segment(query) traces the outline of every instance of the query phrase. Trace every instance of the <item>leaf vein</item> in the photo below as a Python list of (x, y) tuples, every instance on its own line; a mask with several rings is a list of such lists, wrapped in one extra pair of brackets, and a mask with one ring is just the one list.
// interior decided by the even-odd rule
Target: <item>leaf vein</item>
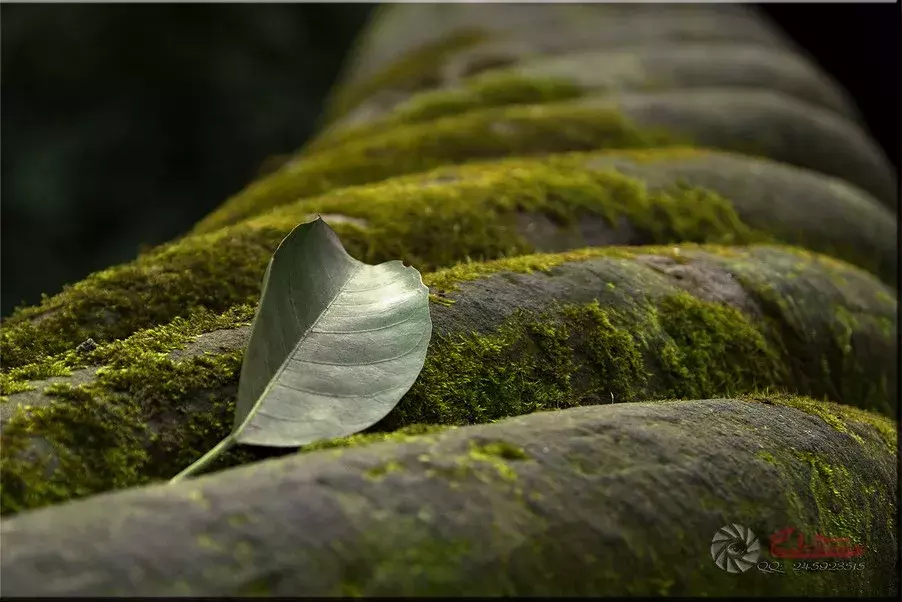
[(325, 362), (299, 358), (291, 358), (295, 361), (311, 364), (322, 365), (345, 366), (364, 366), (384, 363), (405, 357), (415, 351), (426, 336), (428, 332), (427, 329), (421, 336), (415, 345), (406, 351), (396, 356), (379, 360), (364, 362), (345, 363)]

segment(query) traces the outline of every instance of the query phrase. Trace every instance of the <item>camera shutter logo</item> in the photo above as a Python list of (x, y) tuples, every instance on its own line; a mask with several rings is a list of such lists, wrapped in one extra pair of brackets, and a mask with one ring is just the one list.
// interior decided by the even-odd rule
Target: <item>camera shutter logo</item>
[(759, 559), (760, 551), (760, 542), (753, 532), (746, 527), (736, 524), (732, 524), (719, 529), (715, 534), (712, 541), (711, 550), (712, 557), (718, 567), (730, 573), (741, 573), (756, 565)]

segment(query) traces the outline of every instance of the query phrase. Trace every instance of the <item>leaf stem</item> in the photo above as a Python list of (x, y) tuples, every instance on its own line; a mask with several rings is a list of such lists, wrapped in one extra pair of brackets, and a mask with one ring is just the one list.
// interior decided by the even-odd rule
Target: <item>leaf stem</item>
[(179, 482), (184, 478), (200, 471), (211, 463), (222, 453), (235, 444), (234, 434), (230, 434), (199, 459), (190, 465), (170, 480), (169, 483), (172, 484)]

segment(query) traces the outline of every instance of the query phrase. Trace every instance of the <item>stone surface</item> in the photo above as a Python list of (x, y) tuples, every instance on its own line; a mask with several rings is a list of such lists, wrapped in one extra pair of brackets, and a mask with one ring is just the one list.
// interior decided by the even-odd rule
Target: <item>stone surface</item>
[[(461, 73), (469, 70), (456, 64), (440, 71), (430, 89), (435, 90), (421, 95), (404, 87), (384, 89), (370, 96), (332, 125), (336, 131), (416, 109), (427, 100), (436, 104), (460, 98), (469, 93), (475, 103), (484, 89), (482, 102), (489, 102), (496, 88), (503, 88), (504, 78), (539, 82), (552, 81), (573, 85), (579, 93), (592, 93), (708, 87), (767, 88), (831, 110), (860, 123), (860, 118), (854, 104), (841, 88), (809, 61), (785, 48), (727, 42), (705, 44), (687, 43), (664, 45), (628, 46), (614, 49), (574, 52), (555, 56), (539, 55), (533, 58), (525, 58), (513, 65), (488, 69), (475, 76), (461, 78)], [(327, 130), (312, 146), (318, 148), (328, 139), (331, 130)], [(516, 92), (507, 92), (511, 103), (518, 99)]]
[[(739, 583), (746, 594), (889, 596), (898, 589), (897, 539), (884, 525), (892, 524), (896, 479), (893, 453), (874, 427), (853, 417), (838, 418), (840, 430), (814, 415), (761, 398), (757, 401), (725, 400), (616, 404), (549, 412), (392, 443), (271, 460), (182, 483), (125, 491), (0, 521), (4, 550), (0, 563), (6, 596), (103, 595), (282, 595), (730, 595)], [(763, 548), (754, 560), (776, 565), (768, 550), (768, 536), (790, 525), (805, 535), (843, 536), (867, 548), (851, 570), (808, 572), (773, 576), (753, 568), (737, 576), (717, 567), (711, 557), (712, 538), (717, 530), (734, 523), (750, 528)]]

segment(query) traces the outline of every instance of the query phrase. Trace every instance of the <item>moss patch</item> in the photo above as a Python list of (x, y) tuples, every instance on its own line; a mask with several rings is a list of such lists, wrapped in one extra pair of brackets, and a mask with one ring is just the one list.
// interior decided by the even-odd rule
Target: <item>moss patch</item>
[(685, 293), (665, 298), (660, 305), (657, 316), (664, 330), (673, 341), (658, 356), (670, 382), (665, 394), (677, 398), (703, 398), (715, 391), (728, 396), (747, 390), (756, 383), (768, 382), (777, 385), (786, 380), (783, 362), (759, 327), (733, 307), (710, 303), (701, 303), (694, 297)]
[(439, 433), (454, 427), (446, 425), (412, 424), (391, 432), (376, 432), (362, 433), (349, 436), (316, 442), (303, 446), (299, 451), (306, 452), (318, 451), (328, 449), (339, 449), (350, 448), (382, 442), (404, 442), (428, 439), (428, 435)]
[[(622, 247), (618, 246), (585, 248), (554, 254), (537, 253), (504, 258), (490, 261), (461, 263), (439, 271), (423, 275), (423, 282), (432, 289), (444, 294), (455, 291), (460, 283), (475, 280), (498, 273), (506, 272), (515, 273), (550, 272), (553, 268), (567, 263), (584, 261), (599, 257), (607, 257), (633, 259), (638, 255), (661, 255), (667, 257), (680, 258), (681, 249), (691, 250), (698, 248), (698, 245), (662, 246)], [(705, 251), (732, 252), (730, 247), (716, 247), (712, 245), (704, 245)], [(451, 303), (454, 299), (433, 299), (441, 303)]]
[[(124, 340), (115, 340), (96, 347), (92, 351), (80, 352), (73, 349), (54, 355), (48, 355), (57, 347), (66, 348), (67, 341), (57, 332), (58, 339), (51, 339), (46, 331), (41, 331), (53, 344), (48, 344), (35, 361), (0, 374), (0, 392), (4, 397), (31, 388), (29, 381), (40, 380), (55, 376), (68, 376), (73, 369), (107, 364), (126, 365), (135, 358), (134, 354), (154, 353), (164, 356), (171, 351), (181, 349), (198, 335), (220, 329), (225, 329), (248, 323), (252, 320), (256, 308), (248, 303), (233, 306), (222, 314), (215, 314), (204, 308), (191, 309), (185, 317), (177, 316), (165, 325), (141, 330)], [(14, 347), (18, 338), (34, 331), (36, 325), (25, 323), (22, 328), (9, 328), (4, 331), (5, 341), (11, 340), (10, 352), (18, 350), (24, 362), (35, 354), (24, 354), (21, 347)], [(52, 322), (67, 324), (62, 314)]]
[[(895, 525), (891, 518), (889, 524), (875, 524), (874, 517), (880, 515), (882, 509), (895, 503), (897, 493), (880, 484), (878, 479), (871, 480), (860, 476), (867, 468), (854, 462), (853, 458), (862, 456), (851, 451), (834, 454), (815, 453), (804, 448), (791, 447), (786, 449), (772, 449), (768, 452), (759, 452), (759, 457), (776, 468), (775, 488), (782, 484), (787, 496), (786, 505), (794, 510), (801, 522), (794, 526), (810, 539), (816, 533), (833, 537), (848, 537), (852, 544), (863, 544), (868, 551), (887, 547), (885, 539), (895, 532)], [(865, 458), (871, 458), (880, 465), (896, 455), (897, 425), (890, 419), (855, 408), (788, 395), (758, 395), (747, 397), (747, 401), (768, 403), (795, 408), (823, 419), (836, 430), (852, 437), (853, 442), (863, 446)], [(879, 435), (876, 439), (868, 434), (867, 441), (855, 435), (855, 431), (868, 426), (874, 427)], [(793, 487), (792, 483), (808, 483), (808, 488)], [(874, 440), (884, 443), (874, 446)]]
[(522, 214), (548, 215), (564, 227), (572, 227), (585, 215), (600, 216), (613, 225), (624, 219), (650, 242), (679, 241), (734, 244), (766, 240), (768, 236), (743, 224), (727, 200), (710, 191), (677, 184), (663, 190), (649, 191), (642, 181), (611, 171), (586, 171), (582, 155), (543, 161), (525, 161), (442, 170), (364, 187), (346, 189), (315, 199), (299, 202), (243, 224), (207, 235), (190, 237), (155, 250), (126, 265), (99, 272), (35, 307), (18, 310), (4, 325), (0, 339), (4, 370), (42, 361), (41, 368), (0, 380), (0, 395), (15, 392), (12, 380), (36, 378), (33, 374), (59, 375), (49, 356), (72, 350), (89, 336), (99, 342), (124, 338), (141, 329), (164, 323), (197, 307), (220, 313), (235, 304), (256, 301), (264, 268), (281, 239), (302, 219), (316, 213), (344, 215), (366, 221), (366, 228), (354, 223), (333, 224), (349, 254), (371, 265), (398, 258), (426, 272), (467, 258), (477, 261), (535, 251), (517, 230), (516, 217)]
[(403, 174), (423, 171), (446, 164), (457, 164), (484, 159), (511, 156), (543, 155), (558, 152), (603, 149), (647, 148), (687, 145), (692, 141), (663, 131), (638, 127), (616, 110), (565, 103), (553, 103), (544, 105), (514, 106), (474, 111), (425, 123), (406, 125), (289, 163), (276, 173), (255, 183), (222, 205), (198, 224), (193, 231), (204, 232), (238, 222), (249, 216), (261, 214), (270, 208), (340, 187), (361, 184)]
[(809, 397), (802, 397), (784, 394), (775, 394), (759, 393), (742, 397), (748, 401), (786, 406), (794, 408), (821, 419), (837, 431), (848, 435), (859, 444), (863, 443), (863, 438), (856, 433), (857, 428), (870, 428), (874, 430), (892, 455), (896, 455), (898, 447), (897, 429), (898, 425), (892, 418), (864, 410), (858, 407), (822, 400), (816, 400)]
[[(229, 393), (229, 384), (236, 384), (244, 350), (215, 355), (206, 355), (179, 362), (168, 357), (168, 352), (181, 348), (202, 332), (247, 324), (253, 313), (251, 306), (239, 306), (219, 317), (204, 312), (168, 325), (141, 332), (126, 340), (99, 346), (81, 362), (105, 363), (94, 381), (75, 387), (64, 384), (51, 385), (43, 390), (54, 402), (42, 407), (20, 407), (4, 425), (0, 455), (0, 512), (9, 513), (146, 482), (171, 475), (174, 468), (196, 459), (194, 449), (205, 446), (208, 439), (218, 435), (223, 424), (230, 424), (234, 404)], [(39, 447), (53, 451), (34, 457), (27, 451), (38, 437)], [(210, 411), (194, 412), (197, 405), (210, 407)], [(235, 450), (242, 458), (249, 459), (244, 450)], [(63, 361), (75, 361), (71, 355)]]
[(332, 131), (327, 131), (303, 149), (307, 153), (337, 146), (356, 138), (384, 132), (398, 125), (416, 123), (459, 114), (472, 110), (519, 104), (537, 104), (565, 100), (582, 96), (585, 91), (567, 78), (539, 77), (529, 77), (508, 73), (488, 72), (465, 80), (460, 88), (422, 92), (396, 106), (388, 114), (362, 126), (341, 127)]
[(100, 343), (127, 337), (140, 329), (169, 323), (175, 316), (186, 316), (197, 310), (223, 311), (236, 304), (256, 301), (263, 271), (272, 252), (286, 232), (268, 227), (219, 233), (213, 236), (189, 238), (156, 250), (131, 263), (101, 271), (78, 283), (64, 288), (63, 293), (43, 299), (40, 305), (20, 309), (4, 322), (0, 337), (0, 353), (4, 370), (46, 360), (50, 356), (72, 350), (88, 337)]
[[(338, 441), (305, 446), (304, 450), (336, 448), (429, 435), (435, 426), (476, 424), (533, 412), (589, 404), (686, 397), (702, 398), (750, 392), (770, 387), (807, 393), (815, 374), (790, 370), (785, 338), (792, 332), (772, 328), (767, 317), (757, 318), (724, 304), (703, 300), (675, 288), (663, 295), (644, 290), (635, 255), (659, 255), (685, 261), (703, 251), (705, 257), (758, 264), (764, 251), (801, 257), (778, 247), (685, 246), (593, 249), (548, 256), (537, 255), (459, 267), (425, 277), (450, 288), (461, 281), (500, 271), (528, 271), (606, 255), (618, 265), (636, 265), (636, 290), (626, 286), (603, 287), (598, 302), (552, 306), (543, 314), (519, 310), (490, 333), (434, 335), (423, 372), (395, 409), (369, 432)], [(137, 334), (127, 340), (100, 345), (78, 361), (105, 364), (91, 383), (75, 387), (53, 387), (47, 392), (56, 398), (51, 406), (20, 411), (4, 425), (2, 453), (3, 485), (0, 509), (7, 513), (175, 475), (225, 436), (230, 429), (242, 356), (240, 349), (182, 359), (171, 351), (183, 347), (202, 331), (248, 325), (254, 307), (245, 304), (220, 317), (205, 313)], [(214, 469), (284, 452), (240, 447), (222, 456)], [(36, 435), (54, 451), (55, 464), (36, 462), (23, 453)], [(874, 422), (882, 436), (891, 437), (894, 427), (888, 423)], [(839, 400), (854, 404), (864, 400), (853, 396)]]
[(413, 90), (427, 88), (439, 82), (435, 74), (437, 65), (447, 56), (475, 46), (487, 39), (485, 33), (475, 28), (457, 31), (439, 40), (422, 45), (414, 51), (405, 52), (404, 56), (384, 68), (364, 81), (346, 87), (335, 93), (326, 105), (326, 120), (331, 121), (345, 114), (364, 101), (386, 88)]
[(836, 259), (795, 248), (776, 252), (774, 248), (760, 247), (748, 257), (725, 257), (722, 262), (752, 295), (763, 310), (770, 329), (781, 334), (783, 354), (795, 381), (812, 397), (836, 400), (857, 400), (854, 404), (887, 415), (894, 415), (897, 407), (898, 375), (885, 367), (897, 353), (896, 300), (884, 294), (890, 289), (865, 272)]
[[(128, 341), (99, 347), (94, 353), (111, 361), (91, 384), (49, 391), (57, 398), (51, 406), (21, 411), (4, 426), (2, 508), (7, 513), (173, 476), (228, 433), (234, 408), (233, 396), (240, 370), (241, 350), (175, 362), (159, 349), (179, 344), (174, 336), (141, 334)], [(685, 346), (698, 340), (723, 339), (714, 332), (721, 327), (732, 333), (748, 332), (744, 317), (737, 312), (679, 294), (671, 301), (683, 305), (696, 303), (700, 312), (711, 311), (714, 318), (698, 318), (698, 334), (673, 338), (651, 309), (635, 313), (604, 309), (596, 303), (585, 306), (567, 306), (541, 317), (519, 314), (491, 336), (463, 336), (436, 342), (417, 382), (392, 413), (368, 433), (305, 447), (305, 451), (427, 436), (442, 427), (414, 425), (450, 425), (483, 423), (509, 416), (608, 399), (612, 391), (619, 402), (647, 397), (660, 390), (666, 397), (680, 377), (660, 374), (653, 361), (665, 345), (677, 349), (673, 362), (699, 354)], [(712, 394), (717, 383), (730, 382), (738, 389), (779, 383), (780, 366), (753, 337), (748, 343), (735, 336), (732, 344), (725, 341), (725, 352), (711, 359), (705, 382), (696, 376), (691, 390)], [(37, 434), (54, 449), (55, 465), (34, 461), (20, 453)], [(226, 453), (217, 464), (218, 469), (260, 457), (260, 449), (239, 448)], [(476, 453), (507, 461), (523, 457), (515, 448), (489, 442)]]
[(650, 398), (699, 397), (754, 390), (767, 385), (780, 387), (787, 384), (781, 358), (750, 319), (734, 308), (700, 300), (686, 293), (678, 293), (637, 309), (602, 307), (598, 302), (563, 307), (542, 316), (519, 312), (492, 335), (460, 335), (436, 340), (417, 383), (377, 428), (391, 430), (416, 422), (459, 425), (484, 423), (504, 417), (587, 404), (633, 401)]

